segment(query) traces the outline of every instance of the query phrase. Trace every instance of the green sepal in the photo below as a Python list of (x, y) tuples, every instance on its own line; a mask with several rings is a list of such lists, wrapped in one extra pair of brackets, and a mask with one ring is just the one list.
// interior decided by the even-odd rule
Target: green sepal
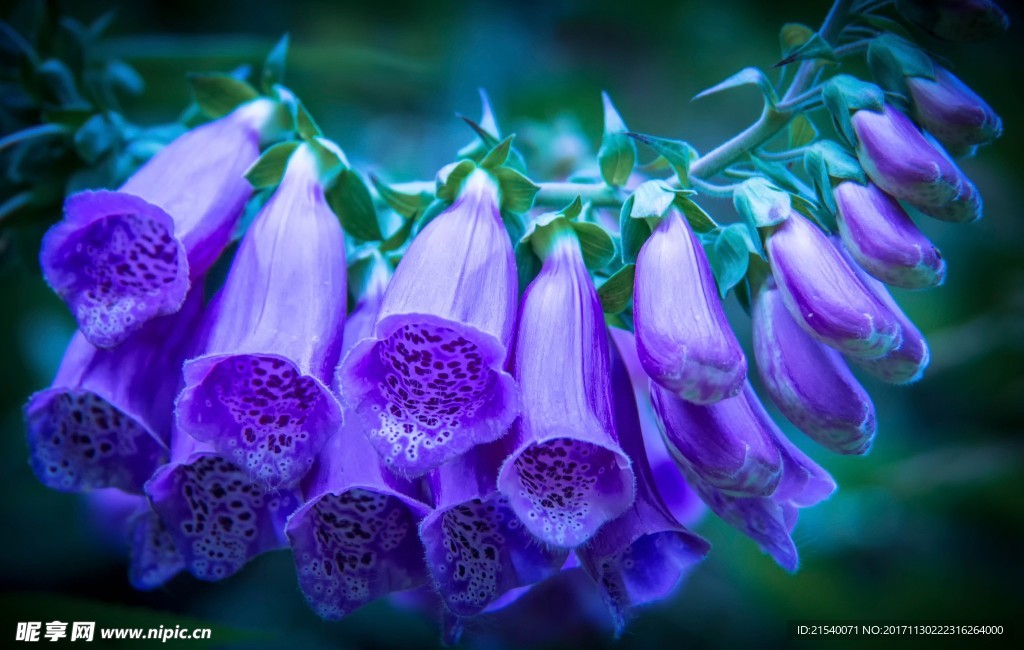
[(517, 213), (522, 213), (531, 209), (539, 189), (533, 182), (520, 172), (510, 167), (503, 166), (490, 171), (499, 186), (499, 192), (502, 209)]
[(824, 85), (822, 93), (824, 103), (830, 112), (835, 123), (837, 129), (852, 146), (856, 143), (856, 136), (852, 126), (851, 119), (852, 114), (859, 110), (871, 110), (877, 112), (883, 111), (885, 103), (885, 96), (881, 88), (875, 85), (858, 79), (850, 75), (843, 74), (832, 78)]
[(888, 91), (905, 96), (908, 96), (907, 78), (916, 77), (930, 79), (935, 79), (935, 66), (930, 56), (911, 42), (892, 34), (884, 34), (872, 40), (867, 53), (867, 60), (876, 81)]
[(780, 49), (781, 55), (784, 59), (806, 43), (816, 34), (815, 30), (805, 24), (799, 23), (786, 23), (780, 28), (779, 37)]
[(276, 85), (283, 83), (285, 75), (287, 57), (290, 41), (289, 34), (285, 33), (270, 51), (265, 59), (262, 67), (261, 82), (261, 87), (265, 93), (270, 94)]
[(818, 60), (830, 63), (836, 63), (838, 60), (832, 47), (815, 31), (806, 41), (784, 56), (785, 57), (772, 67), (782, 67), (797, 62), (812, 60)]
[(481, 118), (478, 123), (461, 116), (471, 127), (476, 132), (478, 137), (473, 141), (458, 151), (458, 158), (468, 158), (476, 161), (480, 159), (499, 142), (500, 134), (497, 122), (488, 96), (484, 88), (478, 89), (482, 106)]
[(620, 212), (620, 235), (621, 255), (623, 264), (635, 263), (639, 252), (643, 245), (652, 234), (652, 229), (649, 220), (642, 218), (633, 218), (631, 214), (635, 197), (631, 195), (624, 202)]
[(598, 161), (601, 175), (606, 184), (613, 187), (618, 187), (624, 185), (630, 177), (637, 160), (637, 151), (635, 142), (627, 135), (628, 129), (606, 92), (602, 92), (602, 98), (604, 109), (604, 130), (601, 145), (598, 152)]
[(778, 186), (783, 189), (794, 194), (800, 193), (802, 186), (801, 182), (785, 163), (773, 161), (767, 161), (756, 155), (752, 155), (751, 160), (757, 171)]
[(427, 192), (407, 193), (396, 190), (371, 173), (370, 180), (382, 200), (399, 215), (409, 219), (415, 218), (419, 214), (434, 200), (434, 196)]
[(611, 234), (601, 226), (594, 223), (583, 222), (578, 219), (582, 211), (582, 201), (578, 196), (568, 205), (559, 211), (542, 214), (531, 222), (517, 245), (517, 249), (522, 246), (529, 246), (538, 260), (543, 258), (552, 237), (557, 237), (559, 232), (569, 229), (573, 232), (580, 248), (584, 263), (589, 270), (596, 271), (605, 268), (616, 256), (616, 247)]
[(634, 219), (641, 218), (659, 218), (663, 216), (675, 200), (678, 193), (688, 191), (673, 188), (661, 180), (650, 180), (639, 185), (633, 193), (633, 201), (629, 216)]
[(842, 181), (853, 181), (863, 185), (867, 182), (866, 176), (857, 159), (839, 144), (830, 140), (822, 140), (811, 146), (804, 154), (804, 167), (814, 186), (819, 200), (832, 212), (837, 211), (832, 190)]
[(608, 231), (601, 226), (593, 223), (574, 221), (571, 225), (579, 240), (584, 262), (588, 269), (592, 271), (601, 270), (608, 266), (616, 256), (617, 252), (614, 240)]
[(438, 198), (449, 203), (454, 202), (458, 195), (465, 180), (477, 167), (476, 163), (469, 159), (465, 159), (455, 163), (449, 164), (440, 170), (437, 177), (437, 189), (435, 193)]
[(276, 186), (280, 183), (284, 175), (289, 158), (299, 145), (297, 141), (289, 141), (275, 144), (266, 150), (249, 168), (244, 176), (255, 189), (259, 189)]
[(674, 205), (680, 210), (693, 230), (698, 233), (705, 233), (710, 232), (719, 227), (710, 215), (689, 196), (679, 193), (674, 200)]
[(479, 161), (479, 166), (484, 169), (493, 170), (504, 165), (508, 160), (511, 149), (511, 144), (515, 136), (512, 134), (497, 144)]
[(743, 217), (750, 228), (753, 238), (758, 238), (757, 229), (771, 227), (783, 222), (790, 216), (792, 209), (791, 195), (775, 186), (766, 179), (759, 177), (755, 177), (742, 182), (735, 191), (733, 196), (735, 209)]
[(195, 101), (203, 113), (212, 118), (216, 119), (228, 114), (240, 105), (259, 97), (257, 90), (247, 82), (229, 75), (221, 74), (190, 74), (188, 77)]
[(635, 271), (635, 264), (626, 264), (603, 282), (597, 289), (598, 296), (601, 302), (603, 311), (607, 314), (618, 314), (624, 311), (629, 305), (633, 295)]
[(773, 107), (779, 102), (778, 95), (772, 83), (760, 69), (752, 67), (748, 67), (733, 75), (718, 84), (699, 93), (693, 98), (696, 100), (729, 89), (746, 85), (755, 85), (760, 89), (767, 104)]
[(690, 184), (689, 177), (689, 169), (692, 162), (698, 158), (698, 153), (690, 144), (683, 141), (660, 138), (642, 134), (630, 132), (627, 135), (651, 148), (670, 166), (680, 183), (681, 187), (688, 188)]
[(311, 140), (324, 134), (302, 102), (296, 95), (287, 88), (279, 84), (274, 86), (274, 91), (280, 101), (288, 110), (292, 123), (292, 130), (303, 139)]
[(379, 249), (383, 253), (400, 249), (409, 239), (416, 221), (415, 219), (409, 218), (405, 218), (397, 229), (380, 244)]
[(341, 222), (342, 226), (349, 235), (362, 241), (379, 241), (383, 238), (372, 196), (360, 174), (353, 169), (346, 167), (340, 171), (326, 193), (328, 203)]
[(705, 250), (716, 281), (721, 299), (725, 297), (729, 291), (743, 280), (747, 272), (751, 253), (756, 254), (756, 248), (751, 239), (749, 231), (744, 224), (730, 224), (711, 233)]

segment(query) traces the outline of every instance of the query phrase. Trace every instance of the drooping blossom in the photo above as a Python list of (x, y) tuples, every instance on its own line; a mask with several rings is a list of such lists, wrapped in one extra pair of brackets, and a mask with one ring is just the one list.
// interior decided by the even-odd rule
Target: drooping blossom
[(903, 16), (934, 36), (949, 41), (964, 43), (984, 41), (998, 36), (1007, 30), (1009, 23), (1008, 15), (992, 0), (896, 0), (896, 7)]
[(298, 147), (290, 157), (282, 182), (255, 219), (243, 239), (221, 293), (207, 315), (204, 353), (184, 365), (185, 388), (178, 399), (178, 424), (187, 434), (205, 442), (267, 487), (294, 485), (308, 472), (319, 449), (343, 422), (339, 404), (327, 387), (340, 354), (346, 305), (346, 277), (344, 233), (325, 199), (316, 157), (309, 144)]
[[(346, 616), (366, 603), (396, 591), (404, 591), (424, 584), (428, 578), (418, 534), (419, 522), (430, 508), (418, 496), (419, 491), (414, 484), (389, 472), (364, 434), (357, 418), (349, 418), (321, 449), (314, 467), (304, 483), (306, 501), (288, 520), (285, 530), (291, 545), (300, 589), (311, 607), (323, 618), (336, 619)], [(345, 326), (345, 347), (349, 348), (370, 333), (389, 275), (383, 259), (375, 259), (363, 291)]]
[(46, 281), (70, 308), (85, 338), (98, 347), (114, 347), (155, 317), (179, 310), (191, 285), (204, 275), (225, 247), (253, 189), (243, 175), (259, 155), (260, 133), (273, 114), (274, 104), (262, 98), (243, 105), (225, 117), (193, 129), (173, 141), (136, 172), (116, 191), (85, 191), (67, 197), (64, 208), (65, 217), (45, 235), (39, 256)]
[(615, 519), (605, 524), (587, 543), (576, 550), (582, 566), (599, 586), (612, 614), (618, 635), (624, 630), (626, 617), (631, 608), (662, 599), (671, 594), (686, 572), (705, 557), (711, 547), (705, 540), (687, 530), (673, 515), (657, 491), (657, 485), (649, 463), (633, 390), (625, 365), (614, 342), (611, 347), (612, 388), (618, 437), (624, 451), (631, 459), (636, 480), (636, 498), (631, 508)]
[[(201, 581), (218, 581), (239, 572), (248, 561), (259, 554), (288, 546), (284, 531), (286, 519), (302, 503), (298, 488), (268, 490), (259, 484), (251, 483), (249, 473), (215, 452), (210, 445), (198, 441), (175, 428), (172, 434), (171, 458), (169, 463), (158, 469), (145, 486), (145, 491), (155, 512), (181, 555), (186, 570)], [(145, 534), (164, 534), (158, 527)]]
[(556, 573), (565, 562), (567, 550), (547, 545), (535, 538), (513, 510), (506, 496), (497, 491), (496, 478), (501, 463), (508, 454), (508, 440), (504, 439), (477, 447), (434, 471), (428, 480), (435, 500), (434, 508), (422, 522), (420, 534), (426, 553), (426, 562), (437, 591), (451, 615), (458, 619), (476, 616), (510, 590), (537, 582)]
[(345, 357), (337, 372), (340, 391), (349, 416), (359, 418), (373, 445), (392, 470), (410, 477), (420, 476), (474, 447), (503, 436), (519, 411), (515, 382), (504, 369), (515, 320), (517, 281), (511, 243), (500, 216), (497, 185), (484, 170), (476, 170), (467, 177), (456, 201), (418, 234), (405, 253), (387, 289), (371, 338), (361, 341)]
[(891, 311), (866, 288), (857, 273), (817, 227), (795, 211), (766, 237), (765, 246), (772, 272), (785, 303), (795, 321), (814, 338), (847, 354), (861, 358), (878, 358), (899, 345), (899, 329)]
[(180, 366), (192, 343), (192, 331), (199, 321), (202, 307), (201, 291), (191, 294), (185, 306), (177, 314), (156, 318), (114, 350), (95, 348), (79, 331), (73, 336), (51, 387), (33, 394), (26, 404), (24, 413), (27, 427), (30, 464), (38, 479), (47, 487), (64, 491), (78, 491), (110, 487), (141, 494), (144, 482), (168, 459), (174, 399), (180, 387)]
[(839, 232), (848, 251), (858, 264), (876, 278), (894, 286), (913, 289), (921, 289), (941, 285), (945, 278), (946, 265), (939, 251), (916, 226), (899, 203), (870, 181), (865, 186), (850, 180), (839, 184), (832, 190), (837, 208), (836, 216)]
[(685, 401), (652, 382), (651, 396), (667, 446), (677, 461), (686, 464), (692, 473), (710, 486), (727, 494), (738, 496), (769, 496), (777, 488), (781, 475), (781, 462), (779, 452), (772, 438), (773, 423), (747, 382), (740, 395), (707, 405), (698, 405)]
[(877, 428), (875, 409), (869, 396), (850, 371), (839, 352), (813, 339), (792, 319), (773, 280), (769, 278), (755, 293), (752, 310), (753, 345), (759, 373), (765, 388), (782, 413), (802, 431), (820, 444), (837, 453), (862, 454), (869, 450)]
[(738, 394), (746, 377), (747, 365), (742, 350), (725, 316), (712, 271), (700, 243), (684, 217), (673, 207), (663, 218), (641, 249), (637, 258), (634, 285), (634, 318), (639, 356), (644, 368), (652, 379), (685, 399), (697, 403), (709, 403)]
[(573, 547), (585, 542), (603, 524), (624, 512), (634, 500), (634, 478), (629, 459), (617, 443), (611, 393), (609, 350), (601, 305), (583, 260), (577, 235), (561, 216), (533, 236), (545, 242), (540, 252), (543, 262), (539, 274), (524, 292), (514, 356), (514, 373), (522, 393), (523, 415), (513, 428), (514, 451), (505, 462), (498, 477), (498, 487), (529, 530), (540, 539), (557, 546)]

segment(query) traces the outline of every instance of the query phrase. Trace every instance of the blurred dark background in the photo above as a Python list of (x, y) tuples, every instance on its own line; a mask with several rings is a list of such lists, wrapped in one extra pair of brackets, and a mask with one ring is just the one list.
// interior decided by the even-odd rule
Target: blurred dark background
[[(1006, 135), (962, 164), (986, 198), (986, 217), (976, 225), (922, 224), (949, 262), (948, 282), (940, 289), (897, 296), (932, 344), (932, 364), (921, 383), (900, 389), (865, 380), (877, 404), (880, 426), (876, 447), (867, 458), (845, 458), (809, 450), (836, 478), (841, 488), (831, 500), (803, 513), (795, 535), (804, 564), (795, 576), (780, 570), (749, 541), (709, 515), (697, 528), (715, 547), (673, 600), (641, 611), (616, 647), (785, 645), (787, 619), (906, 619), (1019, 622), (1024, 571), (1020, 550), (1024, 521), (1024, 292), (1021, 70), (1023, 55), (1020, 9), (1007, 5), (1015, 24), (1001, 39), (971, 47), (924, 41), (1003, 116)], [(50, 4), (86, 22), (113, 8), (118, 13), (103, 46), (139, 70), (146, 90), (123, 106), (129, 119), (143, 125), (175, 120), (189, 100), (186, 71), (226, 71), (259, 61), (284, 31), (292, 36), (287, 82), (358, 167), (393, 181), (429, 179), (472, 135), (455, 114), (479, 115), (478, 87), (487, 88), (504, 132), (517, 132), (528, 155), (532, 143), (556, 146), (558, 162), (534, 156), (534, 176), (540, 180), (594, 151), (600, 136), (600, 90), (608, 90), (629, 126), (637, 131), (688, 140), (703, 152), (745, 127), (760, 111), (757, 92), (743, 88), (692, 103), (691, 96), (749, 64), (767, 68), (779, 58), (777, 32), (785, 21), (818, 25), (828, 9), (827, 1), (614, 1), (426, 2), (238, 1), (150, 2), (82, 0)], [(425, 618), (381, 602), (339, 623), (323, 622), (307, 609), (295, 584), (290, 556), (282, 551), (259, 558), (240, 574), (219, 584), (204, 584), (184, 575), (154, 593), (135, 593), (127, 584), (124, 559), (106, 531), (98, 530), (80, 497), (48, 491), (35, 481), (27, 465), (21, 407), (29, 393), (48, 385), (73, 327), (71, 318), (40, 278), (30, 245), (19, 261), (4, 264), (0, 278), (0, 523), (0, 609), (5, 620), (0, 639), (13, 632), (14, 622), (93, 613), (103, 625), (174, 624), (186, 617), (216, 626), (215, 640), (238, 639), (241, 645), (350, 648), (431, 647), (438, 633)], [(611, 647), (611, 636), (585, 616), (539, 607), (516, 628), (488, 619), (470, 627), (470, 643), (483, 649), (540, 642), (552, 646)], [(728, 204), (711, 203), (717, 218), (733, 220)], [(736, 328), (745, 337), (746, 317), (733, 304)], [(3, 0), (3, 18), (13, 15), (15, 4)]]

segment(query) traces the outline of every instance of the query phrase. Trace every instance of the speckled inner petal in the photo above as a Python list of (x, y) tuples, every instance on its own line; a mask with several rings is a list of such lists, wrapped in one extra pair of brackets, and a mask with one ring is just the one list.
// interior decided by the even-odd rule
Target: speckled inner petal
[(142, 424), (91, 391), (79, 389), (55, 389), (40, 392), (30, 400), (26, 413), (31, 466), (41, 482), (52, 489), (71, 491), (115, 487), (130, 492), (141, 493), (144, 484), (160, 464), (166, 462), (168, 451)]
[(498, 381), (496, 372), (488, 367), (478, 346), (454, 329), (433, 325), (405, 325), (378, 344), (379, 368), (377, 398), (371, 406), (376, 422), (372, 422), (369, 433), (371, 441), (387, 463), (399, 472), (415, 476), (482, 441), (473, 439), (463, 428), (491, 409)]
[(473, 616), (480, 613), (504, 593), (517, 587), (535, 582), (555, 572), (565, 559), (565, 552), (538, 543), (518, 519), (503, 496), (494, 494), (489, 497), (464, 502), (428, 518), (421, 529), (428, 564), (436, 586), (449, 610), (457, 616)]
[(172, 465), (146, 485), (154, 508), (166, 523), (185, 561), (187, 569), (196, 577), (203, 580), (220, 580), (237, 572), (255, 555), (282, 546), (283, 521), (298, 505), (297, 495), (291, 491), (268, 492), (248, 481), (245, 473), (229, 461), (212, 454), (204, 454), (187, 464)]
[(159, 516), (152, 510), (147, 508), (134, 516), (130, 524), (130, 552), (129, 579), (133, 587), (140, 590), (150, 590), (162, 586), (176, 574), (185, 568), (185, 563), (169, 531)]
[(345, 491), (339, 495), (327, 494), (288, 522), (288, 534), (294, 551), (300, 588), (312, 608), (323, 618), (338, 620), (371, 601), (393, 592), (413, 588), (426, 580), (422, 548), (416, 535), (417, 517), (403, 500), (395, 496), (358, 488)]
[(173, 223), (137, 213), (110, 214), (75, 230), (68, 230), (54, 255), (44, 257), (44, 269), (55, 291), (66, 299), (83, 332), (97, 347), (110, 347), (123, 341), (130, 333), (155, 316), (171, 313), (180, 308), (189, 286), (187, 261), (182, 246), (173, 236)]
[(250, 478), (272, 488), (294, 484), (308, 472), (323, 441), (341, 425), (341, 415), (337, 402), (320, 383), (311, 377), (300, 374), (292, 363), (279, 357), (260, 355), (230, 355), (213, 364), (201, 381), (185, 390), (179, 402), (179, 422), (186, 431), (198, 439), (211, 442), (226, 457), (249, 472)]
[(575, 546), (585, 541), (608, 519), (608, 509), (616, 509), (616, 514), (623, 509), (616, 504), (605, 503), (609, 494), (617, 501), (622, 493), (623, 474), (618, 466), (618, 457), (614, 452), (594, 444), (568, 438), (558, 438), (529, 446), (515, 458), (510, 479), (517, 486), (507, 492), (524, 518), (541, 537), (550, 543), (562, 546)]

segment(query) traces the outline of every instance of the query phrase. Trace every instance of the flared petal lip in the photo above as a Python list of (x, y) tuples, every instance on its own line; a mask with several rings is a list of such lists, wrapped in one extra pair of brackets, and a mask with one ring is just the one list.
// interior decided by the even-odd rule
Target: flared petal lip
[(60, 267), (71, 251), (67, 250), (70, 240), (84, 228), (101, 220), (131, 212), (144, 214), (166, 230), (175, 248), (177, 269), (171, 292), (149, 318), (174, 313), (180, 309), (190, 288), (189, 262), (183, 243), (176, 237), (174, 220), (165, 210), (135, 195), (121, 191), (100, 190), (78, 192), (65, 200), (65, 218), (50, 228), (44, 235), (41, 242), (39, 258), (45, 280), (54, 292), (68, 303), (90, 342), (98, 347), (107, 348), (117, 345), (148, 321), (138, 319), (133, 326), (121, 332), (107, 333), (98, 332), (82, 320), (86, 317), (77, 305), (76, 293), (69, 284), (73, 281)]
[[(144, 418), (134, 411), (113, 404), (106, 396), (94, 390), (70, 387), (52, 387), (33, 393), (23, 407), (23, 417), (28, 429), (28, 435), (32, 437), (37, 435), (33, 430), (34, 414), (48, 407), (53, 398), (61, 394), (78, 392), (90, 394), (106, 402), (128, 417), (146, 433), (156, 445), (169, 453), (169, 445), (147, 425)], [(43, 472), (36, 472), (39, 478), (48, 488), (56, 490), (73, 492), (78, 491), (82, 488), (66, 488), (59, 485), (45, 482)], [(127, 486), (107, 486), (127, 489)], [(134, 486), (141, 490), (143, 486)]]
[(397, 331), (406, 326), (413, 325), (424, 325), (449, 329), (465, 335), (482, 353), (488, 364), (492, 369), (497, 370), (504, 367), (508, 354), (506, 346), (492, 334), (483, 331), (469, 324), (441, 317), (434, 314), (415, 312), (407, 313), (392, 313), (379, 318), (373, 329), (374, 338), (379, 341), (386, 340)]

